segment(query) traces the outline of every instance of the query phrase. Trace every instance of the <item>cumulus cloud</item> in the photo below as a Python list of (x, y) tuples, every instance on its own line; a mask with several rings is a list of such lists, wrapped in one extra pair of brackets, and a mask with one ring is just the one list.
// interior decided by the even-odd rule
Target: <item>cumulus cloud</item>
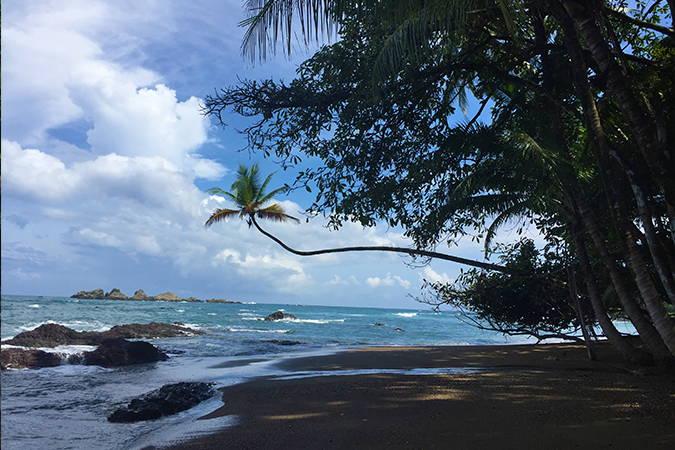
[(428, 266), (423, 268), (422, 272), (420, 274), (420, 279), (421, 281), (425, 280), (432, 283), (436, 283), (441, 282), (439, 283), (447, 284), (451, 283), (455, 280), (446, 273), (439, 274), (430, 267)]
[(409, 281), (397, 276), (392, 277), (389, 273), (386, 278), (383, 279), (378, 277), (370, 277), (366, 279), (366, 284), (371, 287), (392, 286), (398, 285), (406, 289), (410, 288), (411, 284)]
[[(333, 254), (304, 258), (290, 254), (238, 218), (206, 229), (204, 223), (215, 207), (235, 207), (223, 199), (202, 193), (203, 180), (220, 180), (239, 155), (220, 155), (217, 161), (208, 146), (242, 147), (243, 138), (231, 131), (232, 141), (215, 141), (207, 119), (199, 114), (199, 96), (212, 91), (214, 75), (226, 69), (235, 83), (231, 61), (239, 61), (239, 40), (221, 31), (223, 18), (236, 27), (234, 15), (223, 16), (242, 5), (232, 0), (214, 6), (212, 2), (145, 2), (93, 0), (46, 1), (3, 4), (3, 128), (2, 139), (3, 215), (11, 224), (2, 229), (3, 282), (8, 290), (21, 286), (25, 294), (40, 285), (44, 294), (56, 294), (63, 284), (112, 280), (122, 289), (122, 280), (136, 279), (148, 288), (154, 283), (160, 289), (180, 291), (172, 283), (183, 284), (185, 296), (238, 292), (273, 301), (279, 296), (305, 303), (362, 303), (365, 288), (371, 302), (379, 293), (367, 287), (386, 287), (404, 292), (412, 286), (406, 278), (405, 257), (391, 253), (376, 252)], [(298, 225), (265, 222), (262, 226), (291, 246), (302, 250), (362, 245), (407, 246), (400, 230), (347, 223), (337, 232), (329, 230), (323, 217)], [(292, 201), (280, 199), (288, 213), (299, 217), (304, 208)], [(265, 66), (264, 71), (286, 65), (293, 69), (292, 64), (277, 61)], [(227, 47), (232, 54), (220, 54)]]

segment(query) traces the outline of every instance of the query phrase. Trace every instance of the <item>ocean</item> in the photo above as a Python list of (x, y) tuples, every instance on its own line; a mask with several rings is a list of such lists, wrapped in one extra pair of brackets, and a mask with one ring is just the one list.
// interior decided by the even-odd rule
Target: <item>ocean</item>
[[(416, 310), (269, 304), (242, 304), (97, 300), (81, 300), (62, 297), (2, 295), (2, 341), (47, 323), (57, 323), (79, 331), (104, 331), (115, 325), (157, 322), (181, 322), (190, 327), (204, 331), (206, 335), (148, 340), (169, 354), (169, 360), (156, 363), (113, 368), (67, 364), (51, 368), (2, 371), (2, 450), (60, 449), (135, 450), (151, 445), (160, 446), (195, 436), (236, 423), (236, 416), (197, 421), (199, 417), (215, 409), (222, 404), (218, 395), (190, 410), (154, 421), (125, 424), (107, 422), (107, 417), (115, 408), (126, 405), (131, 399), (167, 384), (183, 381), (213, 382), (218, 387), (233, 385), (258, 376), (289, 375), (274, 366), (280, 359), (330, 353), (363, 346), (481, 345), (532, 342), (523, 337), (511, 338), (498, 333), (482, 331), (464, 322), (457, 311), (449, 310), (438, 312), (423, 304)], [(92, 346), (64, 346), (49, 350), (65, 355), (93, 350)], [(278, 310), (295, 315), (298, 320), (264, 321), (264, 317)], [(299, 341), (298, 345), (280, 345), (274, 341)]]

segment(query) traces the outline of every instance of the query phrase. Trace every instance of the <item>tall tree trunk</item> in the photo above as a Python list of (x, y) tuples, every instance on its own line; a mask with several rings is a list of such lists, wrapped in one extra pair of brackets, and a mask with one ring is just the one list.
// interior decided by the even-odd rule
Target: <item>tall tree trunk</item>
[(624, 234), (628, 250), (628, 254), (631, 267), (635, 275), (635, 279), (641, 294), (655, 327), (658, 331), (667, 347), (671, 350), (671, 355), (675, 357), (675, 321), (671, 319), (666, 310), (662, 299), (655, 287), (651, 277), (647, 269), (640, 250), (635, 239), (627, 229)]
[(652, 356), (632, 346), (621, 334), (616, 328), (609, 317), (605, 308), (598, 290), (596, 279), (591, 266), (585, 244), (582, 235), (575, 228), (571, 230), (576, 250), (577, 255), (584, 277), (587, 289), (592, 306), (599, 324), (609, 342), (615, 347), (626, 360), (635, 363), (645, 363), (650, 360)]
[(575, 310), (586, 348), (589, 360), (596, 361), (597, 357), (590, 337), (579, 298), (578, 291), (577, 293), (576, 279), (573, 268), (569, 264), (567, 268), (568, 276), (568, 285), (572, 302)]
[(675, 207), (675, 162), (665, 146), (667, 130), (659, 130), (656, 124), (662, 122), (655, 117), (653, 109), (644, 98), (636, 96), (631, 88), (631, 84), (614, 58), (610, 48), (593, 17), (593, 4), (588, 0), (562, 0), (562, 4), (574, 22), (587, 47), (600, 69), (600, 75), (606, 76), (609, 93), (617, 100), (618, 105), (630, 127), (641, 151), (655, 180), (660, 187), (667, 203), (671, 208)]
[[(563, 4), (567, 10), (568, 14), (558, 9), (556, 14), (563, 30), (563, 38), (569, 54), (575, 83), (583, 108), (585, 120), (592, 135), (597, 145), (593, 146), (603, 177), (605, 168), (603, 162), (611, 154), (611, 149), (602, 127), (595, 100), (592, 94), (586, 73), (586, 68), (573, 25), (570, 19), (574, 19), (577, 27), (595, 28), (599, 36), (593, 36), (597, 39), (602, 37), (596, 27), (591, 14), (577, 3), (572, 0), (563, 0)], [(614, 287), (627, 313), (646, 344), (654, 354), (657, 359), (666, 360), (673, 357), (669, 344), (667, 347), (660, 335), (661, 331), (665, 332), (669, 339), (668, 327), (662, 323), (659, 331), (642, 315), (642, 310), (629, 295), (628, 290), (605, 246), (604, 240), (597, 224), (582, 194), (576, 199), (580, 214), (603, 261), (609, 272)], [(655, 307), (654, 314), (660, 321), (660, 312), (654, 302), (650, 300), (649, 307)], [(607, 44), (603, 41), (594, 43), (598, 46)], [(644, 279), (639, 280), (644, 283)]]
[(614, 288), (625, 311), (644, 342), (657, 360), (669, 360), (672, 356), (670, 350), (665, 344), (660, 334), (651, 322), (645, 317), (644, 312), (632, 297), (624, 279), (606, 247), (606, 243), (592, 212), (585, 199), (581, 195), (577, 200), (580, 215), (599, 255), (609, 274)]

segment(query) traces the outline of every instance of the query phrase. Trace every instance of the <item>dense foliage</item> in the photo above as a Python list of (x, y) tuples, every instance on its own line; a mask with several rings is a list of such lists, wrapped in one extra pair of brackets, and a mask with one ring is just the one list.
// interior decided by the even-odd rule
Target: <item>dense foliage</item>
[[(291, 166), (305, 158), (320, 158), (322, 165), (299, 174), (297, 185), (318, 187), (312, 210), (327, 213), (335, 227), (350, 219), (369, 225), (381, 221), (402, 226), (419, 248), (431, 247), (475, 230), (485, 236), (488, 248), (499, 226), (512, 219), (532, 222), (551, 243), (563, 244), (579, 283), (578, 292), (593, 308), (580, 316), (595, 317), (605, 334), (628, 359), (639, 360), (647, 353), (662, 361), (672, 360), (675, 353), (675, 325), (664, 304), (675, 304), (675, 94), (675, 33), (672, 28), (672, 4), (661, 1), (639, 2), (632, 11), (624, 1), (582, 0), (439, 0), (435, 1), (375, 0), (362, 2), (324, 1), (339, 29), (339, 42), (326, 46), (299, 67), (296, 79), (287, 84), (271, 80), (245, 81), (206, 99), (205, 112), (220, 118), (224, 110), (259, 118), (246, 132), (251, 150), (275, 155)], [(616, 306), (632, 320), (645, 346), (636, 350), (613, 327), (607, 310)], [(254, 37), (273, 36), (274, 21), (250, 20)], [(472, 117), (462, 115), (472, 97), (481, 107)], [(530, 328), (545, 327), (559, 320), (547, 314), (544, 324), (529, 323)], [(487, 295), (475, 293), (474, 309), (489, 301)], [(282, 10), (262, 9), (252, 15), (285, 14)], [(486, 279), (509, 284), (503, 276), (485, 274)], [(537, 309), (524, 290), (522, 304)], [(527, 318), (525, 312), (508, 319), (515, 324)], [(286, 4), (286, 0), (268, 0), (265, 4)], [(500, 313), (491, 306), (489, 319)]]

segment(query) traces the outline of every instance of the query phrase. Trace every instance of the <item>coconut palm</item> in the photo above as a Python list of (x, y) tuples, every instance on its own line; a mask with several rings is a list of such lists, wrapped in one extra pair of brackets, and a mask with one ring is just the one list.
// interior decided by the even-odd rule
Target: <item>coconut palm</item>
[(266, 206), (275, 195), (288, 191), (288, 185), (266, 193), (267, 186), (273, 174), (268, 175), (266, 179), (261, 184), (261, 175), (257, 162), (249, 169), (240, 164), (237, 172), (239, 176), (231, 187), (232, 192), (227, 192), (219, 188), (213, 188), (206, 191), (212, 194), (222, 195), (233, 201), (240, 209), (236, 210), (224, 208), (215, 210), (205, 224), (206, 228), (216, 223), (238, 215), (242, 219), (246, 220), (250, 228), (254, 222), (255, 216), (280, 222), (291, 220), (299, 223), (299, 219), (286, 214), (282, 206), (276, 203)]
[(206, 227), (235, 216), (247, 221), (249, 227), (253, 225), (264, 235), (273, 240), (289, 252), (301, 256), (312, 256), (329, 253), (338, 253), (358, 251), (380, 251), (402, 253), (412, 256), (441, 259), (485, 269), (520, 275), (521, 273), (512, 269), (498, 265), (420, 249), (382, 246), (362, 246), (315, 250), (311, 251), (302, 251), (291, 248), (276, 237), (263, 229), (256, 221), (256, 217), (282, 222), (291, 220), (297, 223), (299, 219), (286, 214), (282, 206), (278, 204), (274, 204), (264, 207), (277, 194), (288, 191), (288, 185), (268, 193), (265, 192), (268, 184), (274, 174), (268, 175), (264, 182), (260, 182), (261, 177), (258, 165), (255, 164), (249, 169), (240, 164), (237, 172), (239, 176), (231, 186), (232, 193), (216, 188), (208, 189), (209, 193), (224, 196), (235, 202), (240, 208), (236, 210), (224, 208), (215, 210), (205, 224)]

